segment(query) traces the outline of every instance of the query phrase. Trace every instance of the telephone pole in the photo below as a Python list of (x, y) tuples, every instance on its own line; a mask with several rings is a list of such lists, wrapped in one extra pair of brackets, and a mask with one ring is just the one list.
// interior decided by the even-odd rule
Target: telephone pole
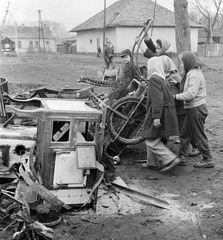
[(8, 15), (10, 2), (8, 2), (7, 9), (3, 20), (0, 28), (0, 57), (2, 54), (2, 46), (1, 42), (2, 34), (2, 29), (6, 21), (7, 15)]
[(15, 22), (15, 44), (14, 48), (15, 47), (14, 51), (15, 51), (16, 54), (18, 50), (18, 39), (17, 26), (17, 22)]
[(4, 18), (2, 22), (2, 26), (4, 26), (4, 23), (5, 25), (7, 14), (8, 16), (10, 2), (8, 2), (7, 8)]
[(105, 42), (106, 28), (106, 0), (104, 0), (104, 16), (103, 31), (103, 52), (104, 54), (105, 46)]
[(38, 23), (39, 39), (39, 52), (41, 52), (41, 39), (42, 37), (43, 47), (43, 52), (45, 52), (45, 43), (44, 36), (43, 25), (41, 15), (41, 10), (38, 10)]

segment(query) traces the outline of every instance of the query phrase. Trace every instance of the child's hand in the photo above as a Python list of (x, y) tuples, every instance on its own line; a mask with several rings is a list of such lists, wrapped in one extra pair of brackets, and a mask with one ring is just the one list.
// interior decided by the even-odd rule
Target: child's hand
[(157, 128), (161, 127), (160, 119), (154, 119), (154, 123), (153, 123), (155, 128)]
[(171, 84), (176, 85), (178, 83), (177, 80), (173, 79), (169, 79), (168, 82)]

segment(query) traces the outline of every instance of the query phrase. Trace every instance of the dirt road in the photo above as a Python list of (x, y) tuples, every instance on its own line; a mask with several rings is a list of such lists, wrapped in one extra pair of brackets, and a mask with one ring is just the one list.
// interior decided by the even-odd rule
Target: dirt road
[[(116, 167), (116, 175), (120, 176), (129, 187), (160, 198), (166, 200), (170, 205), (170, 211), (153, 206), (143, 204), (122, 196), (123, 211), (117, 212), (113, 200), (109, 206), (99, 205), (97, 213), (83, 212), (78, 214), (74, 212), (67, 212), (63, 214), (63, 222), (55, 228), (55, 240), (63, 239), (70, 240), (76, 239), (109, 240), (149, 240), (179, 240), (183, 239), (192, 240), (202, 239), (219, 240), (223, 238), (223, 160), (222, 156), (223, 150), (223, 130), (222, 126), (223, 118), (223, 72), (219, 70), (223, 65), (223, 58), (207, 58), (203, 59), (211, 68), (204, 71), (207, 84), (207, 99), (209, 110), (209, 114), (206, 124), (206, 129), (215, 165), (213, 169), (194, 169), (192, 165), (200, 156), (189, 158), (189, 165), (184, 167), (180, 166), (168, 173), (164, 174), (153, 170), (144, 169), (135, 161), (147, 158), (144, 144), (132, 147), (127, 147), (122, 155), (122, 164)], [(11, 94), (19, 93), (29, 89), (44, 86), (57, 90), (65, 87), (78, 88), (89, 86), (88, 84), (76, 84), (79, 76), (93, 77), (97, 79), (101, 79), (104, 66), (103, 60), (90, 55), (28, 55), (30, 56), (6, 57), (1, 58), (1, 76), (8, 79)], [(112, 193), (105, 189), (101, 188), (99, 196), (105, 196), (114, 200)], [(108, 92), (109, 88), (94, 88), (99, 92)], [(179, 146), (171, 143), (172, 148), (177, 151)], [(11, 239), (11, 230), (5, 240)], [(141, 63), (146, 63), (146, 59), (140, 58)], [(116, 58), (117, 62), (121, 61)]]

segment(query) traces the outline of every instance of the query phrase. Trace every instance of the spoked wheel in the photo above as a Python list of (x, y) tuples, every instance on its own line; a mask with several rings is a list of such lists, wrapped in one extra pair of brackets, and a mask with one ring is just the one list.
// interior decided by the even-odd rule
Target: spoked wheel
[(108, 112), (108, 119), (107, 123), (108, 125), (108, 129), (112, 136), (118, 140), (120, 142), (127, 145), (134, 145), (139, 143), (143, 141), (142, 134), (142, 125), (143, 125), (146, 113), (146, 107), (144, 102), (140, 102), (140, 98), (130, 97), (126, 97), (119, 100), (113, 105), (110, 107), (113, 109)]

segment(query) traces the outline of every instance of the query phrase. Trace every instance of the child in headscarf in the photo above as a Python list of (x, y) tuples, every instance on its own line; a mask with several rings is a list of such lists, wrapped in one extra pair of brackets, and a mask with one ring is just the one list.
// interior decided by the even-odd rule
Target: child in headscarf
[[(142, 136), (146, 139), (147, 151), (151, 151), (156, 158), (161, 163), (162, 167), (161, 171), (166, 171), (174, 167), (180, 163), (180, 159), (168, 148), (163, 144), (162, 139), (171, 136), (178, 135), (178, 128), (177, 121), (174, 98), (169, 86), (169, 85), (165, 79), (166, 75), (162, 58), (158, 57), (154, 57), (148, 60), (147, 71), (147, 78), (149, 81), (149, 87), (147, 96), (148, 96), (146, 105), (147, 111), (146, 118), (144, 123)], [(148, 152), (148, 156), (150, 155)]]
[[(170, 85), (171, 91), (172, 91), (174, 95), (180, 93), (180, 89), (181, 79), (182, 79), (174, 63), (168, 56), (164, 55), (160, 56), (163, 60), (166, 75), (166, 79)], [(182, 101), (176, 100), (175, 103), (176, 111), (177, 113), (178, 125), (180, 133), (184, 122), (186, 114), (186, 110), (184, 109), (184, 105)], [(195, 156), (199, 154), (200, 153), (195, 144), (192, 140), (191, 143), (192, 148), (188, 153), (189, 156)], [(187, 163), (183, 163), (183, 161), (181, 161), (181, 165), (187, 165)], [(179, 140), (177, 139), (179, 142), (180, 144), (180, 138)], [(175, 140), (175, 143), (179, 143), (177, 142)]]
[[(140, 46), (140, 49), (143, 54), (146, 58), (150, 58), (154, 56), (157, 56), (166, 55), (171, 58), (172, 58), (173, 47), (169, 41), (164, 39), (157, 39), (155, 43), (155, 45), (153, 42), (150, 36), (147, 35), (142, 42)], [(136, 37), (136, 43), (138, 44), (140, 40), (140, 38), (138, 37)]]
[(192, 52), (188, 51), (183, 53), (180, 57), (182, 62), (185, 73), (182, 80), (181, 85), (182, 93), (174, 95), (177, 100), (184, 101), (184, 107), (186, 111), (186, 115), (181, 131), (181, 139), (180, 156), (187, 156), (187, 152), (190, 140), (192, 140), (196, 145), (202, 156), (202, 160), (194, 164), (194, 167), (202, 168), (206, 168), (215, 167), (212, 161), (212, 157), (210, 151), (207, 137), (204, 130), (204, 126), (208, 111), (206, 103), (206, 85), (205, 80), (200, 68), (203, 66), (207, 66)]

